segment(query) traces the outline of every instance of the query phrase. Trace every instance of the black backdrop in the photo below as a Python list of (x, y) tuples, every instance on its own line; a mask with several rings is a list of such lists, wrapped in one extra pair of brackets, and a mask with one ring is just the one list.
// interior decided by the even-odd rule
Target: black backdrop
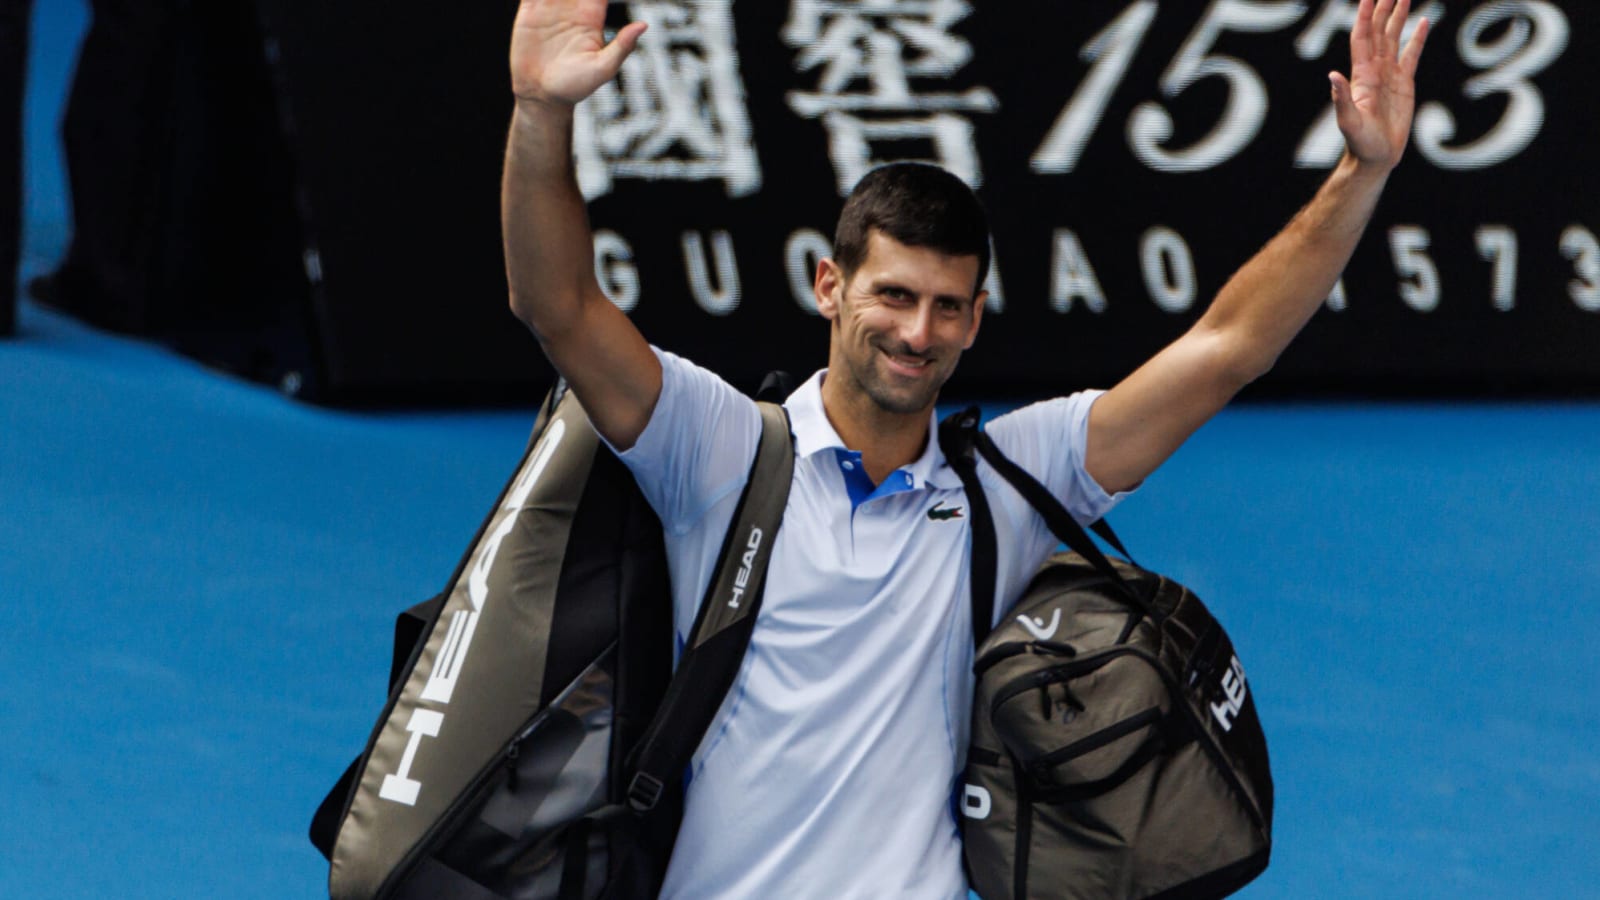
[(397, 402), (518, 398), (538, 391), (552, 376), (536, 345), (508, 312), (498, 219), (499, 175), (510, 105), (506, 59), (514, 3), (504, 1), (441, 6), (408, 0), (384, 5), (308, 0), (258, 0), (267, 58), (275, 75), (276, 103), (297, 176), (296, 200), (306, 240), (297, 253), (306, 267), (317, 369), (290, 375), (303, 394), (317, 400)]
[[(1346, 34), (1336, 24), (1356, 0), (1160, 4), (1153, 0), (1033, 1), (978, 7), (953, 0), (613, 3), (613, 18), (651, 16), (652, 29), (620, 80), (585, 108), (579, 157), (608, 287), (651, 339), (749, 385), (775, 365), (805, 372), (824, 360), (827, 328), (796, 296), (815, 261), (804, 252), (831, 229), (843, 187), (868, 160), (941, 160), (976, 182), (993, 220), (1000, 299), (951, 388), (956, 393), (1024, 396), (1113, 381), (1185, 329), (1223, 282), (1313, 194), (1331, 164), (1326, 152), (1296, 165), (1302, 144), (1328, 106), (1326, 71), (1347, 66)], [(1420, 114), (1413, 142), (1330, 308), (1321, 312), (1260, 388), (1270, 392), (1491, 393), (1505, 390), (1588, 391), (1600, 385), (1600, 210), (1593, 162), (1600, 131), (1588, 94), (1597, 71), (1600, 8), (1578, 0), (1417, 3), (1438, 18), (1418, 83)], [(296, 177), (318, 370), (305, 373), (307, 393), (333, 400), (530, 397), (550, 375), (534, 344), (507, 312), (497, 216), (499, 162), (510, 105), (505, 69), (510, 0), (453, 7), (257, 0)]]

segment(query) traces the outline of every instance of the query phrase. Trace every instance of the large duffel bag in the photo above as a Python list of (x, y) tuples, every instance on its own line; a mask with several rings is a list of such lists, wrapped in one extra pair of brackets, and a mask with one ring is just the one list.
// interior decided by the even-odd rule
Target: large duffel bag
[[(1273, 797), (1266, 743), (1241, 663), (1226, 632), (1197, 597), (1181, 584), (1127, 562), (1109, 560), (1044, 487), (1009, 460), (975, 426), (972, 422), (951, 424), (946, 447), (971, 496), (978, 491), (975, 458), (986, 460), (1041, 513), (1057, 536), (1076, 552), (1057, 554), (1041, 569), (1006, 621), (987, 634), (993, 600), (993, 529), (986, 502), (972, 502), (976, 684), (962, 800), (964, 851), (971, 886), (986, 900), (1043, 900), (1047, 898), (1220, 897), (1238, 889), (1265, 869), (1269, 856)], [(1121, 549), (1108, 526), (1100, 532)]]

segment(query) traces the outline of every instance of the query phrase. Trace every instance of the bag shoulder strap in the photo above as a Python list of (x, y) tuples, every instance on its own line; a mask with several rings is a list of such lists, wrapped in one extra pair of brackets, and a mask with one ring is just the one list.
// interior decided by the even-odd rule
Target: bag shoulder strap
[[(973, 547), (972, 582), (975, 647), (988, 635), (993, 616), (996, 569), (996, 538), (990, 509), (980, 483), (976, 463), (980, 457), (999, 473), (1040, 514), (1054, 535), (1118, 587), (1126, 600), (1143, 613), (1153, 616), (1154, 610), (1113, 565), (1066, 508), (1043, 484), (1006, 456), (979, 427), (979, 408), (971, 407), (945, 418), (940, 425), (941, 449), (961, 479), (973, 511), (972, 532)], [(1102, 519), (1090, 526), (1131, 563), (1132, 558), (1108, 523)]]
[(629, 767), (634, 772), (627, 794), (628, 805), (638, 813), (649, 812), (659, 800), (669, 779), (680, 777), (736, 677), (745, 654), (761, 602), (767, 566), (788, 497), (794, 465), (794, 444), (786, 411), (778, 404), (761, 401), (762, 433), (751, 472), (735, 512), (689, 639), (662, 703), (633, 754)]
[(971, 569), (970, 574), (972, 627), (974, 647), (980, 646), (992, 628), (994, 611), (994, 598), (997, 574), (997, 543), (992, 514), (977, 474), (976, 461), (976, 440), (979, 412), (977, 406), (949, 415), (939, 423), (938, 437), (942, 452), (962, 482), (971, 512), (969, 527), (971, 535)]

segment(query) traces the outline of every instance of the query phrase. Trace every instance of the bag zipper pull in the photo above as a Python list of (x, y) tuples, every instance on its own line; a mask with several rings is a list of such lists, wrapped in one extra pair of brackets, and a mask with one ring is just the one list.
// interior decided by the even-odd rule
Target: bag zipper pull
[(518, 743), (514, 743), (509, 746), (504, 763), (507, 769), (507, 786), (510, 791), (516, 792), (519, 786), (518, 761), (520, 753)]

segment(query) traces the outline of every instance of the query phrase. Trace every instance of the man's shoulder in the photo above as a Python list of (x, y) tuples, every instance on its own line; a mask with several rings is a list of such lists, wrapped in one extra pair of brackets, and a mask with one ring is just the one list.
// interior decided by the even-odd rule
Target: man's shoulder
[[(736, 406), (747, 405), (754, 409), (754, 401), (736, 388), (719, 374), (684, 357), (651, 345), (662, 365), (663, 375), (662, 395), (657, 411), (665, 404), (668, 413), (677, 416), (690, 412), (700, 403), (722, 404)], [(687, 427), (698, 425), (691, 416), (687, 421), (677, 423)]]
[[(702, 458), (702, 453), (684, 454), (688, 447), (708, 443), (729, 445), (726, 449), (736, 455), (748, 445), (753, 453), (753, 441), (759, 432), (759, 414), (754, 400), (736, 389), (723, 378), (710, 370), (674, 353), (652, 346), (662, 365), (662, 389), (639, 441), (622, 455), (625, 462), (632, 463), (646, 459), (683, 464)], [(726, 463), (729, 453), (718, 453), (718, 460)]]

